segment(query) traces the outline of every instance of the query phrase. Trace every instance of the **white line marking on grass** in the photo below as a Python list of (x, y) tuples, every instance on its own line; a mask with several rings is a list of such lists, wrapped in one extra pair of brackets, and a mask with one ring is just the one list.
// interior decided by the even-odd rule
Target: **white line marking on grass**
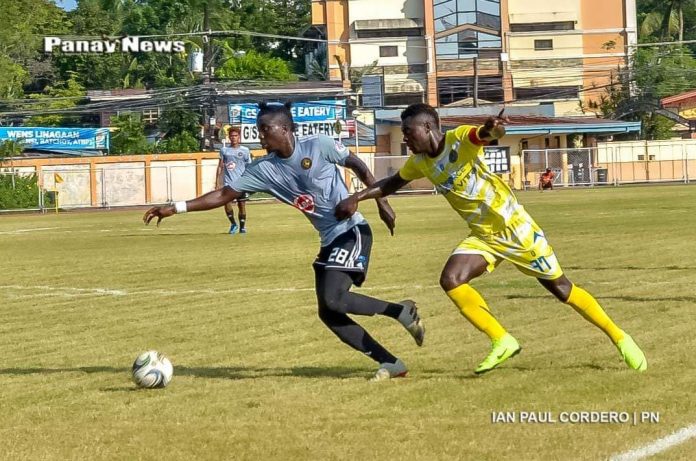
[[(130, 291), (121, 289), (99, 288), (56, 287), (43, 285), (37, 286), (7, 285), (0, 285), (0, 289), (7, 290), (37, 291), (46, 293), (34, 293), (25, 295), (21, 297), (35, 297), (55, 295), (72, 297), (79, 296), (128, 296), (149, 294), (174, 296), (192, 294), (232, 294), (255, 293), (294, 292), (313, 292), (316, 288), (310, 287), (303, 288), (293, 287), (259, 288), (248, 287), (229, 289), (202, 289), (180, 290), (157, 289), (134, 290)], [(417, 289), (425, 289), (436, 288), (437, 285), (424, 286), (418, 285), (398, 285), (391, 286), (363, 287), (360, 291)]]
[(696, 423), (676, 431), (669, 435), (646, 445), (627, 452), (612, 456), (609, 461), (637, 461), (649, 457), (667, 450), (685, 442), (690, 439), (696, 437)]
[(0, 235), (14, 235), (24, 233), (39, 231), (44, 231), (49, 230), (60, 229), (57, 227), (48, 227), (44, 228), (38, 228), (18, 229), (10, 231), (4, 231), (0, 232)]
[(17, 290), (25, 290), (55, 292), (63, 292), (68, 295), (72, 293), (77, 295), (82, 294), (90, 294), (102, 296), (104, 295), (115, 296), (124, 296), (128, 294), (125, 290), (119, 290), (100, 288), (85, 288), (65, 287), (37, 286), (7, 285), (2, 285), (0, 289)]

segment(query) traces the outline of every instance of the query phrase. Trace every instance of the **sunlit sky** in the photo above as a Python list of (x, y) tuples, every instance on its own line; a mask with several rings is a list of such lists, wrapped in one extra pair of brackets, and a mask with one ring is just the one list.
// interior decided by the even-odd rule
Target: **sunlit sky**
[(76, 8), (76, 0), (54, 0), (56, 4), (62, 8), (67, 11), (70, 11)]

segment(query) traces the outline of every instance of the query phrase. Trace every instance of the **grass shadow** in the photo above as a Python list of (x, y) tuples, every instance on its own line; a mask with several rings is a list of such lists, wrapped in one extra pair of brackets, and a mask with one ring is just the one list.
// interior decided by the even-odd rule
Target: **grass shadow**
[[(597, 298), (601, 300), (608, 299), (612, 299), (630, 302), (644, 302), (649, 303), (662, 301), (673, 302), (688, 302), (692, 303), (696, 302), (696, 296), (684, 296), (662, 297), (651, 297), (629, 296), (602, 296)], [(505, 299), (551, 299), (548, 294), (538, 295), (530, 295), (514, 294), (512, 295), (505, 295)]]
[[(360, 368), (340, 367), (312, 367), (308, 366), (287, 368), (279, 367), (191, 367), (183, 365), (174, 365), (174, 376), (186, 376), (199, 378), (232, 379), (250, 379), (266, 377), (337, 378), (345, 379), (350, 378), (366, 378), (371, 376), (370, 370)], [(49, 368), (43, 367), (35, 367), (21, 368), (17, 367), (0, 369), (0, 375), (21, 375), (71, 373), (101, 373), (130, 374), (131, 367), (85, 366), (83, 367)]]

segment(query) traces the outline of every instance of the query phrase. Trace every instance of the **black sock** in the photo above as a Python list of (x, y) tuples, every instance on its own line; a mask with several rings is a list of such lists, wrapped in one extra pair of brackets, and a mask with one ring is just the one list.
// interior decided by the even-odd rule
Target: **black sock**
[(319, 317), (326, 325), (340, 340), (354, 349), (363, 353), (378, 363), (395, 363), (397, 359), (375, 340), (365, 330), (346, 315), (325, 308), (319, 307)]
[(236, 225), (236, 222), (234, 217), (234, 213), (232, 212), (227, 212), (226, 214), (229, 221), (230, 221), (231, 225)]
[(244, 214), (239, 214), (240, 229), (245, 229), (246, 217), (246, 215)]
[(388, 303), (388, 304), (384, 311), (383, 315), (396, 319), (398, 319), (398, 318), (405, 307), (403, 305), (399, 304), (392, 303)]

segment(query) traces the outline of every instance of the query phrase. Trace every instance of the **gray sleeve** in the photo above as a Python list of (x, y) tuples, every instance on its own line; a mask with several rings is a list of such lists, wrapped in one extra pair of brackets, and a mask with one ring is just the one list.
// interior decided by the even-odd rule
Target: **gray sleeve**
[(247, 192), (251, 193), (256, 192), (269, 192), (269, 186), (263, 171), (258, 162), (249, 165), (242, 175), (233, 182), (230, 186), (233, 189), (239, 192)]
[(347, 147), (345, 146), (339, 141), (325, 135), (319, 135), (317, 139), (321, 155), (324, 159), (332, 163), (343, 166), (347, 157), (348, 157), (350, 153)]
[(246, 152), (246, 158), (245, 162), (248, 164), (251, 164), (253, 160), (252, 161), (252, 156), (250, 150), (247, 148), (245, 148)]

